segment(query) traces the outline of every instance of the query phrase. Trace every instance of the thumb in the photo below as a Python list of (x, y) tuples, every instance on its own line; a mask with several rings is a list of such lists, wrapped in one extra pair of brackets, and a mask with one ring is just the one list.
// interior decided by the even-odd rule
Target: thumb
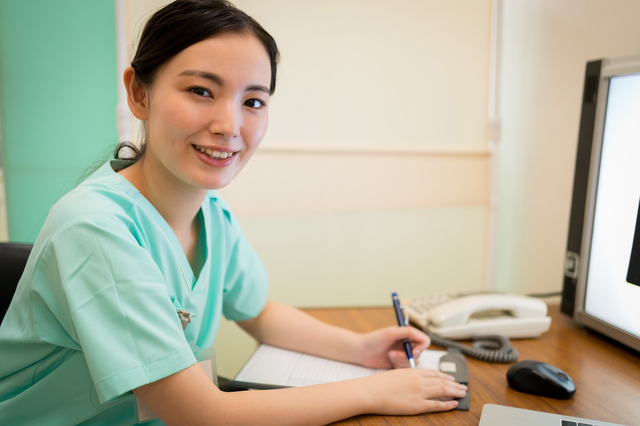
[(409, 362), (407, 356), (403, 351), (395, 350), (391, 350), (388, 354), (389, 360), (394, 368), (409, 368)]

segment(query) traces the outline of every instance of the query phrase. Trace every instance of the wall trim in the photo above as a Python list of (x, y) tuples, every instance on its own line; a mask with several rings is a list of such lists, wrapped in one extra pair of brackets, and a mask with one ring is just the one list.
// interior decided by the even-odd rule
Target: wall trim
[(352, 145), (306, 144), (302, 145), (294, 144), (285, 144), (265, 143), (260, 146), (259, 151), (267, 153), (300, 153), (304, 154), (331, 153), (356, 154), (413, 155), (436, 156), (491, 156), (491, 150), (487, 147), (480, 148), (454, 147), (431, 147), (397, 146)]

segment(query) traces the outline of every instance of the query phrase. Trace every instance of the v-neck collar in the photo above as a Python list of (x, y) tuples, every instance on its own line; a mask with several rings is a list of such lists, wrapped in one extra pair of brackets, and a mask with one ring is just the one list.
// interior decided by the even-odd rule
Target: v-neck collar
[(203, 284), (200, 284), (208, 280), (210, 266), (210, 251), (208, 233), (209, 235), (210, 224), (209, 203), (207, 202), (209, 195), (206, 196), (198, 212), (203, 217), (199, 238), (203, 238), (204, 260), (197, 280), (185, 253), (173, 230), (168, 224), (164, 218), (157, 210), (139, 191), (129, 180), (115, 171), (109, 162), (107, 166), (117, 180), (116, 183), (124, 189), (134, 198), (136, 202), (154, 221), (168, 240), (172, 248), (179, 265), (183, 278), (183, 283), (191, 293), (199, 291)]

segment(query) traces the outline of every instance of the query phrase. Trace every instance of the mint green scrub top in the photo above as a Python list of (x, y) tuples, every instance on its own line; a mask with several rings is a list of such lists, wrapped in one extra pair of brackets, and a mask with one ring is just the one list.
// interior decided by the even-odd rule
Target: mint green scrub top
[[(202, 236), (206, 241), (204, 266), (196, 278), (175, 235), (163, 218), (138, 190), (111, 167), (123, 168), (126, 162), (111, 160), (58, 202), (52, 209), (36, 242), (14, 297), (0, 328), (0, 425), (66, 425), (85, 424), (131, 425), (136, 423), (135, 400), (131, 390), (183, 370), (196, 362), (191, 344), (203, 349), (213, 347), (222, 313), (229, 320), (242, 321), (258, 316), (266, 303), (267, 279), (265, 268), (243, 234), (227, 204), (213, 191), (208, 193), (199, 212)], [(181, 308), (196, 315), (184, 332), (177, 312)], [(157, 419), (147, 424), (163, 424)]]

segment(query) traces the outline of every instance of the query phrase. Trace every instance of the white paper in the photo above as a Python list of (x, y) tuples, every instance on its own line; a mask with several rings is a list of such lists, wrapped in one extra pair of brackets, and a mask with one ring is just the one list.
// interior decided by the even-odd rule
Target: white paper
[[(294, 387), (319, 384), (364, 377), (386, 371), (386, 369), (373, 369), (296, 352), (267, 345), (261, 344), (234, 380), (238, 382), (261, 384), (282, 387)], [(446, 351), (423, 351), (418, 360), (418, 367), (438, 370), (439, 360)]]

